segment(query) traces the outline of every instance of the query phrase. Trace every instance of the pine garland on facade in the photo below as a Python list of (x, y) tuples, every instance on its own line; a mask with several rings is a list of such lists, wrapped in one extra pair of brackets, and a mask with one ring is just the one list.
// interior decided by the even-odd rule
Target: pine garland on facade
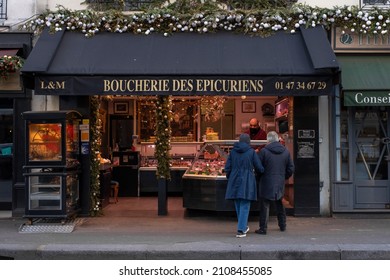
[(90, 99), (90, 116), (89, 120), (90, 132), (90, 216), (97, 216), (102, 214), (101, 202), (100, 201), (101, 197), (100, 190), (100, 181), (99, 179), (100, 175), (99, 166), (100, 162), (98, 156), (100, 152), (101, 140), (101, 121), (99, 117), (100, 99), (96, 96), (92, 96)]
[(259, 8), (248, 10), (238, 9), (213, 5), (209, 0), (207, 5), (201, 4), (180, 6), (178, 3), (158, 8), (153, 8), (137, 13), (127, 14), (117, 10), (110, 10), (102, 12), (98, 12), (91, 10), (82, 10), (72, 11), (61, 6), (55, 11), (47, 11), (26, 23), (20, 28), (39, 34), (46, 26), (53, 32), (65, 30), (81, 32), (88, 38), (100, 32), (131, 33), (148, 35), (152, 33), (158, 33), (168, 36), (174, 33), (188, 32), (197, 33), (209, 33), (221, 31), (239, 32), (254, 36), (268, 36), (279, 31), (294, 33), (302, 26), (308, 28), (320, 25), (329, 30), (335, 27), (340, 28), (342, 32), (347, 32), (357, 34), (366, 34), (370, 36), (386, 36), (390, 30), (390, 10), (375, 7), (369, 10), (365, 10), (356, 6), (348, 6), (328, 8), (314, 7), (300, 3), (285, 7), (274, 7), (263, 9)]
[(156, 103), (156, 127), (155, 158), (157, 159), (158, 163), (156, 174), (157, 178), (164, 178), (170, 180), (170, 173), (171, 155), (170, 157), (171, 143), (170, 141), (171, 137), (171, 125), (170, 127), (171, 114), (172, 102), (169, 96), (158, 96)]

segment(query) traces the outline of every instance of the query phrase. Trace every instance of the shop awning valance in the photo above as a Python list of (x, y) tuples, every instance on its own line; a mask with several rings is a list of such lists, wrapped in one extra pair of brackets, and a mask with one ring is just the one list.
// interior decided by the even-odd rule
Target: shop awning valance
[(189, 95), (276, 95), (315, 95), (330, 94), (338, 71), (338, 64), (324, 31), (321, 27), (310, 29), (304, 29), (294, 34), (279, 32), (267, 38), (254, 37), (230, 32), (221, 32), (205, 34), (181, 33), (166, 37), (160, 34), (143, 35), (110, 33), (101, 33), (89, 38), (80, 33), (66, 31), (50, 34), (46, 31), (41, 36), (22, 69), (24, 84), (27, 88), (35, 89), (36, 94), (71, 95), (103, 95), (108, 94), (129, 95), (156, 94)]
[(19, 50), (20, 49), (1, 49), (0, 47), (0, 57), (7, 56), (15, 56)]
[(341, 69), (341, 81), (344, 94), (344, 105), (349, 106), (390, 106), (390, 56), (377, 55), (365, 56), (337, 56)]
[(344, 91), (353, 91), (357, 90), (362, 91), (390, 91), (390, 56), (385, 56), (338, 56), (337, 58), (340, 64), (341, 69), (342, 87)]
[[(16, 55), (25, 59), (31, 50), (32, 42), (32, 33), (20, 32), (0, 32), (0, 58), (3, 58), (2, 61), (4, 60), (3, 56), (14, 56)], [(26, 93), (22, 87), (20, 79), (20, 75), (19, 69), (15, 71), (8, 72), (7, 71), (6, 78), (0, 77), (0, 98), (6, 98), (25, 97)], [(4, 70), (3, 66), (1, 70)]]

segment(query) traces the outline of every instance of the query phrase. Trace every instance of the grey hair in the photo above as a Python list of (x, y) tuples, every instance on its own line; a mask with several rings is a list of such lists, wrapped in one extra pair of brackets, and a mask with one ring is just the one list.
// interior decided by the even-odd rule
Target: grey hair
[(278, 142), (279, 140), (279, 136), (275, 131), (271, 131), (269, 132), (268, 132), (267, 136), (267, 140), (269, 143)]

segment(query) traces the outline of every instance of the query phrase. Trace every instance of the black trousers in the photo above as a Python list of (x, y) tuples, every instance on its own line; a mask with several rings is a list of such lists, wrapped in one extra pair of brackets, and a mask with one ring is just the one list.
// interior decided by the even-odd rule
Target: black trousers
[(276, 206), (277, 217), (278, 221), (278, 225), (281, 230), (285, 230), (286, 226), (286, 213), (285, 208), (282, 202), (282, 199), (276, 200), (275, 201), (263, 198), (260, 198), (260, 214), (259, 225), (260, 229), (266, 231), (269, 218), (269, 215), (270, 205), (273, 204)]

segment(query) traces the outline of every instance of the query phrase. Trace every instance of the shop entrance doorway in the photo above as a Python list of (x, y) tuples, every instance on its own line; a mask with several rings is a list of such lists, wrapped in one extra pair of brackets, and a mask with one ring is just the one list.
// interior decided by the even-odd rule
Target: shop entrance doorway
[(134, 133), (133, 122), (133, 117), (126, 115), (110, 115), (110, 136), (111, 146), (114, 150), (116, 146), (118, 150), (127, 150), (131, 149), (133, 141), (132, 137)]
[(13, 162), (13, 104), (11, 99), (7, 100), (2, 100), (2, 104), (0, 106), (0, 210), (11, 210), (12, 206), (12, 184)]
[(389, 113), (388, 107), (371, 106), (373, 107), (351, 107), (350, 120), (352, 127), (351, 143), (350, 147), (352, 151), (353, 158), (352, 163), (353, 176), (355, 181), (354, 188), (354, 209), (382, 209), (390, 206), (389, 164), (390, 154), (390, 138), (388, 117)]

